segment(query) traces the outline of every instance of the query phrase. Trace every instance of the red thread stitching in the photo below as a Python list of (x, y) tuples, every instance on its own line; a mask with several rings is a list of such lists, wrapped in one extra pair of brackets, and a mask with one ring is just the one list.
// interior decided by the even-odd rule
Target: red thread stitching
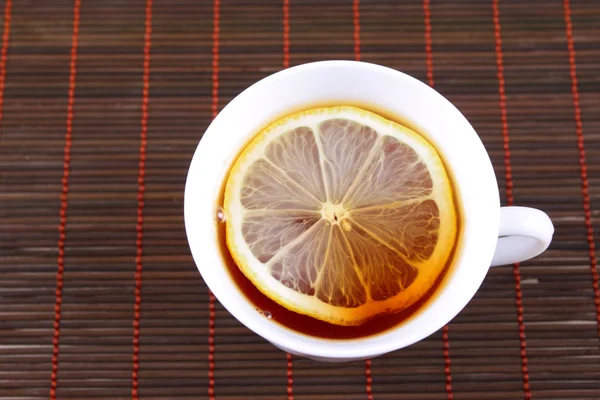
[[(213, 26), (212, 39), (213, 43), (212, 54), (212, 117), (214, 119), (218, 115), (219, 95), (219, 52), (220, 30), (220, 0), (214, 0), (213, 5)], [(208, 341), (209, 347), (208, 360), (209, 364), (208, 375), (208, 394), (210, 400), (215, 400), (215, 309), (215, 297), (209, 289), (209, 334)]]
[(12, 0), (7, 0), (5, 5), (4, 16), (4, 28), (2, 36), (2, 46), (0, 52), (0, 134), (2, 129), (3, 113), (4, 96), (5, 84), (6, 70), (7, 58), (7, 53), (9, 42), (11, 16)]
[(290, 64), (290, 41), (289, 37), (290, 33), (290, 26), (289, 21), (290, 15), (289, 4), (289, 0), (283, 0), (283, 61), (283, 67), (288, 68)]
[(287, 392), (288, 400), (294, 400), (293, 389), (293, 373), (292, 375), (293, 366), (292, 355), (288, 353), (287, 354), (286, 356), (287, 360)]
[(143, 85), (142, 108), (139, 159), (137, 206), (136, 241), (136, 257), (135, 288), (134, 292), (135, 298), (133, 328), (133, 353), (132, 357), (133, 361), (132, 374), (132, 400), (138, 400), (139, 348), (140, 325), (141, 293), (143, 264), (142, 260), (143, 256), (143, 230), (144, 220), (143, 216), (144, 206), (145, 182), (146, 152), (147, 147), (149, 88), (151, 49), (152, 19), (152, 0), (147, 0), (145, 12), (145, 21), (143, 71)]
[(212, 55), (212, 117), (214, 118), (218, 115), (219, 93), (219, 60), (220, 56), (219, 52), (220, 40), (220, 0), (214, 0), (213, 7), (213, 27), (212, 38), (213, 42)]
[[(425, 31), (425, 48), (428, 84), (433, 87), (435, 82), (434, 81), (433, 61), (432, 40), (431, 11), (430, 0), (424, 0), (423, 3), (424, 23)], [(452, 400), (454, 398), (452, 384), (450, 346), (449, 335), (449, 327), (447, 325), (442, 328), (442, 336), (444, 363), (445, 385), (448, 400)]]
[(444, 361), (444, 370), (446, 383), (445, 386), (448, 400), (452, 400), (454, 399), (452, 383), (451, 364), (450, 348), (449, 337), (449, 328), (447, 324), (442, 330), (443, 351)]
[(354, 53), (356, 62), (361, 60), (361, 52), (360, 29), (360, 0), (353, 0), (353, 19), (354, 31), (353, 35), (354, 41)]
[(208, 394), (210, 400), (215, 400), (215, 382), (214, 375), (215, 365), (214, 358), (215, 348), (214, 344), (215, 328), (215, 298), (213, 294), (209, 290), (209, 336), (208, 340), (209, 346), (209, 355), (208, 353), (209, 366), (208, 377), (209, 381)]
[(431, 17), (430, 0), (424, 0), (423, 3), (424, 20), (425, 32), (425, 48), (426, 56), (427, 76), (428, 82), (430, 86), (434, 86), (433, 64), (432, 55), (432, 36)]
[(367, 359), (366, 361), (365, 359), (365, 370), (366, 384), (366, 388), (367, 400), (372, 400), (374, 399), (373, 395), (372, 386), (372, 371), (371, 367), (372, 363), (371, 359)]
[(591, 219), (590, 199), (589, 194), (586, 157), (579, 93), (576, 60), (576, 52), (574, 47), (573, 30), (571, 15), (571, 8), (569, 0), (564, 0), (564, 17), (568, 49), (571, 82), (572, 100), (574, 108), (574, 115), (576, 126), (577, 144), (579, 152), (579, 157), (582, 185), (583, 206), (584, 210), (590, 261), (590, 271), (592, 279), (592, 284), (594, 292), (594, 301), (596, 308), (596, 312), (598, 336), (600, 337), (600, 300), (599, 277), (596, 260), (596, 252), (594, 238), (594, 231)]
[(68, 200), (68, 193), (71, 153), (74, 110), (74, 102), (76, 82), (76, 68), (80, 15), (80, 10), (81, 0), (75, 0), (73, 11), (73, 20), (72, 43), (70, 54), (70, 65), (66, 126), (63, 165), (62, 188), (60, 198), (61, 204), (60, 211), (59, 232), (56, 283), (53, 332), (53, 351), (51, 361), (51, 376), (50, 399), (55, 400), (56, 396), (58, 367), (59, 346), (63, 282), (64, 268), (64, 262)]
[[(505, 172), (507, 205), (512, 205), (514, 200), (513, 193), (513, 186), (511, 160), (510, 142), (508, 126), (506, 100), (504, 70), (500, 18), (498, 0), (493, 0), (493, 17), (495, 40), (495, 45), (499, 98), (499, 102), (501, 114)], [(531, 395), (529, 379), (527, 350), (525, 330), (523, 314), (524, 314), (522, 299), (521, 277), (519, 264), (514, 264), (513, 269), (513, 274), (515, 282), (516, 301), (519, 332), (521, 364), (521, 368), (523, 377), (523, 387), (525, 399), (531, 399)]]

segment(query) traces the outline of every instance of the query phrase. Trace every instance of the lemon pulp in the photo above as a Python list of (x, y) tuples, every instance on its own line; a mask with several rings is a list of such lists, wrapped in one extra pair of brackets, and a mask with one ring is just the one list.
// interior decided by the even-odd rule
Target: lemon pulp
[(247, 146), (232, 167), (226, 184), (224, 204), (227, 246), (235, 262), (247, 278), (265, 295), (289, 310), (337, 325), (358, 325), (379, 314), (403, 310), (413, 304), (434, 285), (451, 256), (457, 238), (457, 215), (450, 180), (439, 155), (431, 144), (415, 131), (375, 114), (355, 107), (342, 106), (307, 110), (282, 118), (258, 134)]

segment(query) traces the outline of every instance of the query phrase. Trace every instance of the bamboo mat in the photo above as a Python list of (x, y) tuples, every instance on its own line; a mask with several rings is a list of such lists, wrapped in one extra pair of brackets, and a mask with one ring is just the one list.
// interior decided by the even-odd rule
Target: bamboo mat
[[(4, 10), (0, 64), (0, 399), (263, 399), (330, 400), (529, 399), (600, 399), (599, 299), (596, 244), (600, 210), (600, 3), (596, 0), (477, 1), (317, 0), (75, 0), (5, 0), (0, 6)], [(366, 362), (330, 365), (287, 356), (239, 324), (210, 296), (191, 258), (183, 228), (183, 190), (188, 164), (199, 139), (217, 111), (246, 86), (286, 66), (322, 59), (359, 59), (399, 69), (435, 86), (464, 112), (487, 146), (497, 172), (503, 203), (539, 207), (549, 213), (557, 229), (552, 246), (544, 255), (519, 266), (494, 268), (469, 306), (446, 329), (409, 348)]]

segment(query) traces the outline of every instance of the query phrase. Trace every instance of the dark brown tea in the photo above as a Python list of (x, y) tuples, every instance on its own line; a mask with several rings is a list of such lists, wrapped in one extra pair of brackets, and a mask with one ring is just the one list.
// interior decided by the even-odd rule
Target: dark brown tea
[(424, 135), (393, 118), (351, 106), (313, 108), (299, 113), (290, 113), (260, 132), (244, 149), (231, 168), (218, 202), (225, 221), (217, 224), (219, 243), (225, 265), (238, 288), (263, 317), (294, 331), (310, 336), (340, 340), (362, 338), (380, 334), (414, 317), (438, 292), (452, 266), (460, 240), (460, 209), (451, 175), (441, 157)]

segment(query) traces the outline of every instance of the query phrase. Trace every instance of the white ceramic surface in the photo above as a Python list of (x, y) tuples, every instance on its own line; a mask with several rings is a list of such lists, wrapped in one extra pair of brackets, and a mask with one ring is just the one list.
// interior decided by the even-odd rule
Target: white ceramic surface
[[(206, 131), (194, 155), (187, 178), (185, 193), (185, 222), (188, 239), (195, 262), (206, 283), (223, 306), (244, 325), (273, 344), (291, 353), (325, 361), (342, 361), (376, 356), (408, 346), (430, 335), (442, 327), (463, 309), (479, 288), (491, 263), (500, 264), (522, 261), (538, 254), (548, 247), (554, 229), (547, 215), (540, 211), (518, 207), (501, 209), (496, 179), (490, 160), (477, 134), (462, 114), (446, 99), (427, 85), (401, 72), (377, 65), (351, 61), (328, 61), (307, 64), (287, 69), (265, 78), (244, 91), (225, 107)], [(425, 134), (443, 156), (454, 178), (463, 218), (461, 242), (453, 266), (441, 288), (424, 308), (403, 324), (376, 336), (352, 340), (331, 340), (307, 336), (290, 330), (265, 317), (254, 308), (236, 287), (224, 264), (218, 244), (215, 214), (220, 190), (229, 168), (242, 147), (265, 125), (286, 114), (319, 105), (360, 105), (397, 115)]]

